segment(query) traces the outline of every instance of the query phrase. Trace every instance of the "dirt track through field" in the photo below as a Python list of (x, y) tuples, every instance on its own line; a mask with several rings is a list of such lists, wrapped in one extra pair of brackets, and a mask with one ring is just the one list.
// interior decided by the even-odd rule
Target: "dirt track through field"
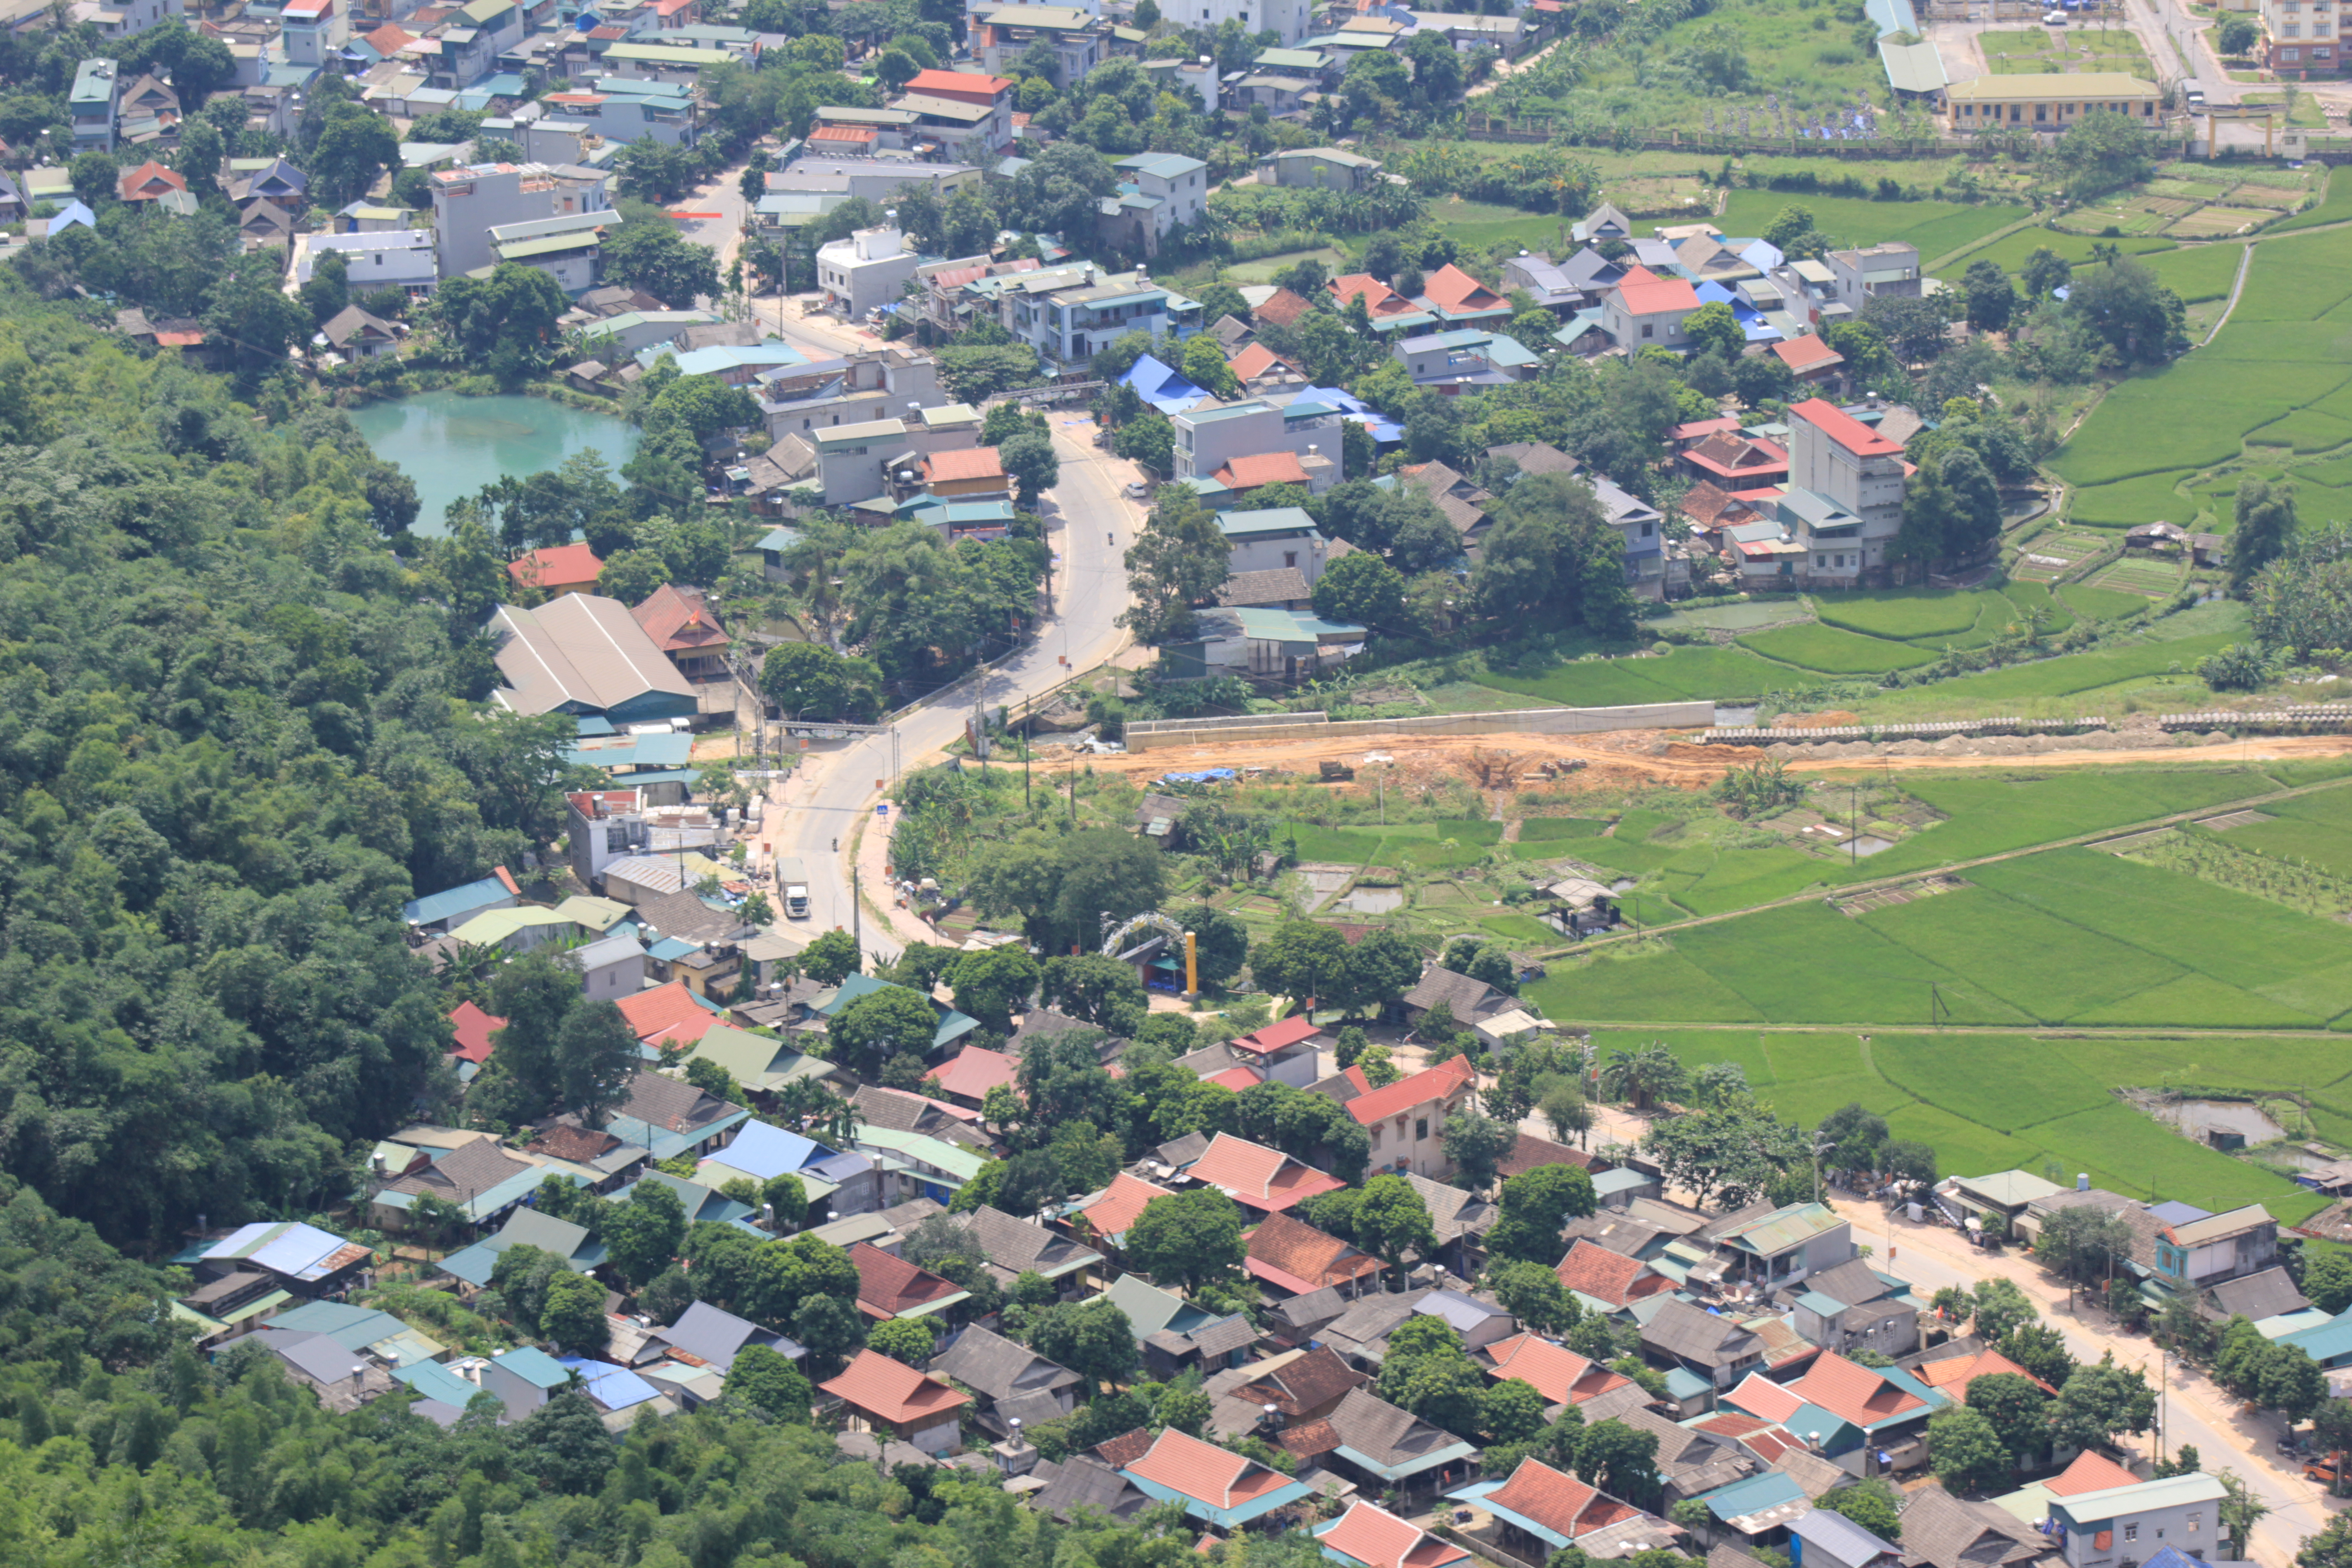
[[(1695, 788), (1710, 785), (1735, 766), (1765, 757), (1762, 749), (1696, 744), (1675, 731), (1633, 731), (1597, 735), (1499, 734), (1473, 737), (1339, 738), (1169, 748), (1087, 759), (1094, 770), (1145, 782), (1167, 773), (1228, 766), (1314, 775), (1326, 760), (1362, 769), (1369, 755), (1390, 757), (1392, 780), (1469, 776), (1470, 753), (1507, 754), (1532, 773), (1542, 762), (1582, 762), (1587, 766), (1565, 782), (1578, 789), (1645, 787), (1664, 784)], [(2163, 763), (2286, 761), (2352, 755), (2352, 735), (2270, 737), (2197, 745), (2153, 743), (2144, 748), (2081, 749), (1979, 755), (1959, 750), (1927, 755), (1856, 754), (1849, 757), (1790, 759), (1789, 771), (1806, 774), (1859, 768), (1915, 772)], [(1360, 775), (1354, 784), (1332, 786), (1339, 791), (1368, 790), (1373, 785)], [(1522, 775), (1521, 787), (1540, 787), (1544, 780)]]

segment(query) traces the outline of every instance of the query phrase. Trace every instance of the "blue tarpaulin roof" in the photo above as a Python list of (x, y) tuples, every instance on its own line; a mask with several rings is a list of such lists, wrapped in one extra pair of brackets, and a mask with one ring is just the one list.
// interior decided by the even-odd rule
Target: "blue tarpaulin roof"
[(660, 1391), (637, 1373), (611, 1363), (567, 1356), (559, 1360), (559, 1365), (580, 1375), (590, 1396), (608, 1410), (624, 1409), (658, 1396)]
[(1149, 353), (1142, 355), (1119, 381), (1134, 389), (1145, 402), (1162, 414), (1182, 413), (1208, 398), (1208, 394)]

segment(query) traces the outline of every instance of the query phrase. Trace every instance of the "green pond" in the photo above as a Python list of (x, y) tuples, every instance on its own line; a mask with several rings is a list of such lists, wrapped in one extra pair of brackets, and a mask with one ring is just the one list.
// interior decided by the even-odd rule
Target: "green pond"
[(422, 503), (415, 531), (435, 536), (445, 531), (445, 508), (505, 475), (523, 476), (554, 468), (583, 450), (596, 452), (616, 471), (634, 451), (640, 435), (618, 416), (576, 409), (551, 399), (520, 395), (466, 396), (448, 391), (436, 391), (369, 405), (351, 411), (352, 421), (379, 457), (397, 464), (415, 485)]

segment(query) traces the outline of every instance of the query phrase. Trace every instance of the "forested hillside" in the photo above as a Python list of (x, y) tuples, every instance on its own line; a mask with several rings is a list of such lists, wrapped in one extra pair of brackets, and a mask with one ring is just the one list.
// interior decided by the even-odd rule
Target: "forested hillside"
[(482, 873), (561, 826), (551, 773), (566, 721), (488, 715), (456, 697), (485, 660), (444, 605), (482, 602), (481, 561), (405, 535), (416, 504), (406, 479), (372, 456), (338, 411), (278, 400), (260, 419), (219, 380), (125, 347), (0, 284), (0, 1168), (127, 1249), (149, 1249), (195, 1222), (302, 1215), (349, 1191), (349, 1143), (403, 1123), (432, 1086), (446, 1032), (425, 970), (404, 949), (398, 908), (410, 896)]

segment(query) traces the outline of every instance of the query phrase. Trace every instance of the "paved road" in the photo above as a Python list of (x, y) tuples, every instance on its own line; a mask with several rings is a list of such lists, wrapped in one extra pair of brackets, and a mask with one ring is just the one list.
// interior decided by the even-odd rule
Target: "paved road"
[[(895, 724), (897, 767), (910, 772), (957, 739), (974, 703), (1012, 706), (1110, 658), (1130, 640), (1114, 620), (1129, 602), (1122, 555), (1143, 520), (1143, 510), (1122, 496), (1122, 486), (1140, 477), (1133, 465), (1092, 446), (1090, 419), (1056, 413), (1054, 436), (1062, 461), (1060, 482), (1042, 509), (1055, 552), (1052, 607), (1030, 643), (997, 666), (963, 679), (901, 716)], [(859, 826), (866, 826), (867, 867), (862, 935), (866, 952), (877, 960), (891, 958), (921, 926), (903, 914), (897, 929), (885, 928), (874, 910), (891, 902), (889, 889), (874, 885), (882, 832), (874, 807), (893, 771), (893, 736), (878, 735), (816, 744), (793, 777), (772, 792), (763, 836), (775, 854), (801, 856), (811, 878), (811, 919), (782, 927), (788, 935), (813, 937), (833, 928), (853, 927), (849, 851)]]
[[(1888, 1215), (1874, 1203), (1836, 1198), (1832, 1205), (1852, 1223), (1856, 1242), (1872, 1247), (1887, 1272), (1912, 1282), (1922, 1299), (1950, 1284), (1968, 1289), (1982, 1279), (2000, 1276), (2015, 1280), (2063, 1337), (2077, 1362), (2095, 1362), (2112, 1350), (2118, 1364), (2143, 1367), (2151, 1384), (2163, 1377), (2160, 1410), (2166, 1453), (2193, 1444), (2207, 1473), (2232, 1469), (2274, 1510), (2255, 1528), (2249, 1557), (2272, 1568), (2290, 1563), (2303, 1538), (2318, 1531), (2342, 1503), (2329, 1498), (2279, 1455), (2273, 1446), (2284, 1424), (2268, 1413), (2242, 1413), (2238, 1404), (2200, 1373), (2164, 1358), (2145, 1334), (2118, 1333), (2105, 1312), (2091, 1306), (2070, 1311), (2065, 1290), (2053, 1287), (2041, 1268), (2011, 1250), (1990, 1256), (1977, 1252), (1948, 1227), (1917, 1225)], [(2125, 1446), (2153, 1457), (2155, 1434), (2125, 1440)], [(2209, 1539), (2207, 1556), (2219, 1562), (2218, 1546)]]

